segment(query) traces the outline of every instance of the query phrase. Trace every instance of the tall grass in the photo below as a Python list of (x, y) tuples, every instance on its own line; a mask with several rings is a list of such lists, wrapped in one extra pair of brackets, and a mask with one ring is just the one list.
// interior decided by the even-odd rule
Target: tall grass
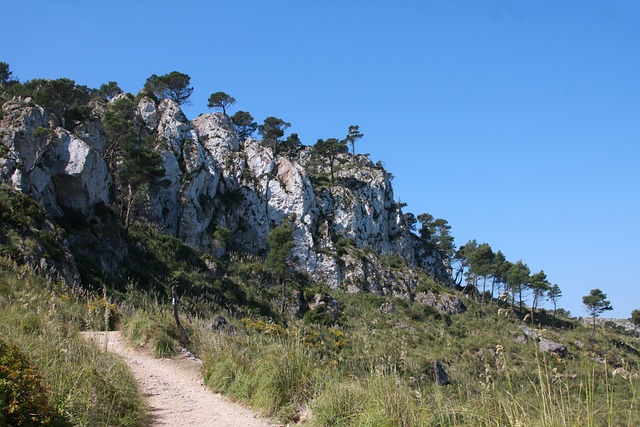
[(155, 357), (160, 358), (170, 357), (178, 353), (181, 347), (179, 342), (180, 334), (173, 320), (168, 314), (157, 311), (152, 312), (134, 311), (131, 315), (125, 318), (124, 323), (124, 333), (136, 346), (140, 347), (147, 346)]
[[(621, 338), (608, 334), (591, 339), (587, 329), (537, 331), (545, 337), (566, 342), (570, 349), (570, 356), (563, 359), (551, 353), (541, 353), (535, 342), (522, 343), (515, 340), (521, 331), (513, 321), (500, 318), (488, 308), (476, 308), (465, 314), (449, 318), (396, 302), (394, 314), (381, 315), (378, 309), (382, 298), (336, 294), (342, 302), (342, 323), (332, 327), (313, 325), (290, 319), (287, 327), (256, 319), (232, 320), (234, 332), (203, 331), (204, 341), (201, 348), (207, 385), (256, 407), (266, 414), (289, 420), (307, 417), (310, 426), (513, 426), (526, 427), (631, 426), (640, 425), (638, 370), (640, 363), (638, 356), (615, 343)], [(450, 384), (442, 387), (434, 382), (433, 364), (440, 360), (449, 374)], [(615, 361), (617, 375), (608, 361)], [(595, 361), (602, 354), (606, 363)]]
[(17, 346), (41, 372), (44, 385), (48, 388), (50, 401), (76, 426), (143, 426), (146, 421), (146, 410), (144, 402), (126, 365), (117, 357), (101, 351), (80, 337), (79, 330), (92, 323), (104, 329), (105, 311), (112, 308), (105, 304), (101, 313), (99, 309), (101, 298), (87, 299), (74, 293), (71, 289), (52, 278), (43, 276), (26, 267), (16, 265), (12, 260), (0, 259), (0, 335), (4, 340)]
[(299, 340), (280, 337), (274, 340), (248, 339), (242, 336), (230, 337), (221, 335), (212, 337), (204, 344), (206, 350), (203, 354), (205, 384), (216, 391), (230, 395), (251, 405), (266, 415), (286, 419), (296, 419), (303, 416), (307, 406), (323, 376), (321, 366)]

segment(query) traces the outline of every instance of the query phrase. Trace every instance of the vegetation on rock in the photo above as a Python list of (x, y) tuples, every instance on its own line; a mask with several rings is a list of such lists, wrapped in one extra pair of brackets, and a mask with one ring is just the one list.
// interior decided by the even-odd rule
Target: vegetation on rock
[[(226, 118), (226, 109), (236, 101), (223, 91), (210, 95), (209, 107), (223, 110), (205, 117), (196, 129), (175, 106), (187, 102), (193, 90), (186, 74), (151, 75), (137, 99), (110, 81), (94, 91), (69, 79), (16, 81), (6, 63), (0, 63), (0, 98), (7, 108), (2, 115), (2, 185), (0, 192), (0, 396), (3, 405), (0, 423), (27, 424), (7, 417), (33, 414), (62, 424), (140, 426), (145, 420), (143, 400), (120, 362), (79, 339), (79, 330), (123, 327), (130, 339), (165, 358), (185, 344), (204, 360), (205, 384), (285, 421), (304, 421), (313, 426), (397, 426), (638, 425), (640, 355), (635, 330), (603, 322), (597, 335), (595, 318), (612, 307), (600, 289), (582, 299), (594, 320), (590, 329), (557, 306), (563, 292), (542, 270), (534, 274), (523, 260), (512, 262), (502, 252), (474, 240), (456, 248), (448, 221), (424, 212), (416, 217), (393, 199), (390, 174), (365, 155), (355, 155), (355, 144), (364, 135), (352, 124), (345, 139), (321, 139), (312, 147), (305, 146), (296, 133), (286, 134), (290, 124), (271, 115), (259, 127), (249, 113), (240, 111)], [(67, 199), (60, 202), (62, 212), (55, 218), (42, 206), (15, 185), (48, 168), (44, 152), (34, 153), (34, 165), (22, 166), (15, 144), (27, 141), (25, 151), (87, 137), (86, 152), (99, 153), (109, 172), (109, 198), (80, 212)], [(75, 184), (79, 194), (87, 189), (62, 174), (43, 184), (45, 188)], [(16, 131), (33, 112), (40, 120), (25, 136)], [(311, 260), (319, 267), (314, 271), (301, 270), (298, 263)], [(553, 313), (541, 308), (543, 300), (553, 301)], [(182, 330), (172, 315), (179, 304)], [(266, 149), (249, 138), (257, 131)], [(30, 397), (14, 397), (27, 390)]]

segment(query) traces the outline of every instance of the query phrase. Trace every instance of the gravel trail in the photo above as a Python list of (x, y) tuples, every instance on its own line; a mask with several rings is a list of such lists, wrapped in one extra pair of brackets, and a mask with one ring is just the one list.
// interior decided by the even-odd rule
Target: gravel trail
[(128, 365), (139, 385), (140, 390), (147, 400), (151, 421), (151, 427), (160, 426), (168, 426), (179, 427), (183, 426), (222, 427), (269, 427), (274, 425), (255, 415), (248, 409), (214, 393), (204, 386), (201, 376), (201, 362), (187, 354), (182, 354), (170, 359), (156, 359), (141, 350), (134, 350), (127, 344), (119, 331), (113, 332), (91, 332), (83, 334), (86, 338), (106, 347), (110, 351), (121, 356)]

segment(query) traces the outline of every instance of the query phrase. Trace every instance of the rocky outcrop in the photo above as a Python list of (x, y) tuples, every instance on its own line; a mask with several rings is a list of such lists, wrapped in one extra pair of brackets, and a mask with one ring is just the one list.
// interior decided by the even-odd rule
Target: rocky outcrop
[(459, 298), (453, 295), (445, 294), (436, 294), (431, 291), (421, 291), (416, 294), (415, 300), (424, 305), (432, 307), (442, 314), (448, 314), (448, 315), (464, 313), (467, 309), (466, 307)]
[[(190, 122), (175, 102), (166, 99), (159, 103), (143, 96), (137, 103), (134, 121), (140, 135), (154, 136), (156, 150), (161, 156), (165, 176), (134, 201), (133, 211), (136, 218), (200, 250), (220, 255), (225, 251), (213, 237), (217, 229), (228, 229), (227, 248), (262, 255), (268, 250), (266, 235), (286, 218), (293, 224), (295, 246), (291, 254), (291, 265), (333, 288), (342, 287), (350, 291), (365, 291), (413, 300), (424, 278), (410, 269), (416, 266), (445, 285), (451, 282), (449, 267), (438, 253), (429, 249), (404, 225), (402, 208), (395, 202), (390, 175), (365, 156), (339, 156), (335, 182), (312, 183), (313, 176), (328, 169), (311, 154), (310, 148), (303, 148), (296, 156), (274, 155), (271, 148), (252, 138), (241, 142), (228, 116), (220, 113), (204, 114)], [(4, 150), (0, 162), (0, 181), (29, 195), (39, 202), (56, 218), (71, 210), (90, 217), (98, 205), (114, 205), (117, 184), (105, 160), (105, 139), (99, 115), (76, 126), (72, 132), (61, 128), (51, 129), (46, 111), (27, 100), (16, 99), (5, 104), (0, 125)], [(461, 311), (460, 303), (444, 301), (439, 295), (438, 309), (447, 312)], [(436, 298), (424, 294), (419, 300)], [(392, 265), (401, 262), (402, 268)]]
[(562, 358), (568, 356), (568, 350), (566, 345), (552, 341), (543, 337), (539, 337), (535, 331), (529, 327), (524, 325), (520, 325), (520, 328), (524, 335), (517, 337), (516, 340), (517, 342), (526, 343), (531, 339), (537, 342), (540, 351), (545, 352), (553, 353)]
[(104, 137), (98, 122), (88, 121), (79, 126), (73, 134), (62, 128), (50, 129), (48, 116), (42, 108), (32, 105), (29, 98), (11, 100), (2, 106), (3, 117), (0, 121), (1, 141), (7, 153), (0, 161), (0, 183), (6, 183), (30, 196), (39, 202), (55, 217), (61, 217), (67, 208), (88, 215), (95, 204), (108, 202), (108, 194), (109, 173), (102, 155), (104, 147)]

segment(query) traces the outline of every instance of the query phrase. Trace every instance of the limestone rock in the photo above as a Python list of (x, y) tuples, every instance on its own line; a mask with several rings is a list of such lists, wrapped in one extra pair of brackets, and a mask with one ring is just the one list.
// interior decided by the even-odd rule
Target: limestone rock
[(416, 302), (433, 307), (439, 312), (443, 314), (460, 314), (466, 312), (466, 307), (459, 298), (453, 295), (445, 294), (441, 294), (437, 295), (430, 291), (425, 291), (421, 292), (418, 292), (415, 297)]
[[(158, 124), (158, 112), (157, 107), (154, 101), (148, 97), (144, 96), (139, 102), (137, 108), (137, 113), (141, 118), (144, 124), (149, 131), (155, 130)], [(114, 100), (118, 98), (116, 97)]]
[[(562, 358), (568, 356), (568, 350), (566, 345), (552, 341), (548, 339), (539, 336), (534, 330), (529, 327), (525, 325), (520, 325), (520, 328), (524, 334), (524, 342), (527, 343), (529, 338), (537, 342), (540, 351), (553, 353)], [(518, 337), (516, 341), (520, 342)]]
[(394, 313), (394, 309), (393, 304), (387, 301), (380, 306), (380, 312), (388, 315)]
[[(264, 256), (268, 249), (266, 235), (286, 218), (292, 222), (295, 245), (290, 257), (292, 267), (330, 286), (356, 292), (364, 291), (432, 304), (443, 313), (458, 313), (465, 309), (455, 297), (415, 293), (424, 279), (411, 268), (420, 268), (443, 284), (451, 284), (451, 269), (439, 254), (431, 251), (404, 225), (402, 208), (395, 200), (390, 175), (366, 156), (339, 155), (335, 182), (330, 185), (314, 185), (311, 179), (327, 171), (327, 166), (316, 160), (308, 146), (295, 155), (274, 155), (272, 150), (251, 137), (241, 143), (229, 117), (220, 113), (204, 114), (190, 122), (177, 104), (167, 99), (158, 102), (144, 96), (137, 103), (134, 124), (141, 135), (154, 137), (156, 150), (161, 157), (165, 175), (135, 200), (136, 220), (176, 237), (201, 251), (219, 255), (224, 252), (213, 239), (214, 231), (223, 227), (229, 231), (228, 248)], [(0, 136), (7, 153), (0, 158), (0, 181), (30, 195), (56, 217), (61, 217), (68, 208), (90, 216), (97, 205), (113, 205), (118, 183), (104, 158), (105, 140), (97, 108), (93, 119), (80, 123), (72, 132), (59, 128), (51, 130), (47, 113), (29, 100), (15, 99), (4, 104), (0, 128)], [(56, 135), (47, 139), (33, 137), (34, 130), (41, 127)]]
[(326, 319), (326, 323), (333, 324), (336, 322), (340, 314), (338, 303), (335, 299), (328, 294), (324, 293), (322, 294), (315, 294), (309, 304), (309, 311), (315, 312), (317, 316), (321, 315)]
[(98, 124), (93, 121), (86, 122), (77, 127), (78, 133), (73, 134), (63, 128), (49, 129), (47, 116), (41, 107), (33, 107), (26, 101), (17, 99), (7, 103), (2, 107), (7, 113), (0, 123), (2, 131), (2, 143), (9, 151), (3, 162), (0, 180), (29, 195), (46, 207), (53, 216), (58, 217), (63, 216), (63, 208), (69, 208), (88, 215), (95, 204), (108, 202), (109, 173), (101, 152), (104, 147), (104, 137)]
[(544, 338), (540, 338), (538, 345), (539, 349), (544, 352), (548, 352), (553, 353), (562, 358), (566, 357), (568, 355), (568, 351), (566, 345), (561, 344)]

